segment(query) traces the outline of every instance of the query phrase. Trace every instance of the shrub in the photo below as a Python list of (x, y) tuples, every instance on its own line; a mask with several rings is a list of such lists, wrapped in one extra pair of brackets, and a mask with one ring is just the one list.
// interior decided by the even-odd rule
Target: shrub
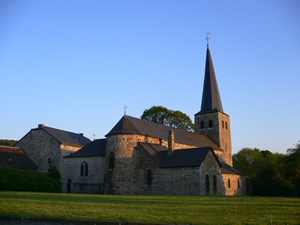
[(60, 192), (61, 190), (60, 184), (58, 180), (48, 177), (47, 173), (39, 172), (32, 170), (24, 170), (6, 167), (2, 167), (0, 170), (0, 190), (26, 191), (41, 192)]

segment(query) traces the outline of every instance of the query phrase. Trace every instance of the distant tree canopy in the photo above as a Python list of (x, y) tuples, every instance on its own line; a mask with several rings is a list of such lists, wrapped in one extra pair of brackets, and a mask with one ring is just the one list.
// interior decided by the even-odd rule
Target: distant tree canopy
[(153, 106), (150, 108), (145, 110), (142, 115), (141, 118), (142, 119), (156, 123), (157, 123), (172, 127), (177, 128), (183, 129), (189, 131), (194, 131), (194, 125), (191, 120), (189, 116), (184, 113), (181, 112), (176, 110), (170, 110), (164, 107), (160, 106)]
[(19, 141), (15, 140), (10, 140), (4, 139), (0, 139), (0, 145), (7, 146), (13, 146)]
[(298, 143), (295, 148), (287, 150), (287, 155), (276, 153), (274, 154), (268, 150), (264, 150), (245, 148), (233, 155), (233, 166), (237, 169), (243, 172), (249, 176), (252, 180), (253, 186), (253, 195), (266, 196), (300, 196), (300, 143)]

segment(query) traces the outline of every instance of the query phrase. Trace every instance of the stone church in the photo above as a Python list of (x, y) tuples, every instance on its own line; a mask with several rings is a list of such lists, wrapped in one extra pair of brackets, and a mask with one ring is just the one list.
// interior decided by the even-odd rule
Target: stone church
[(62, 192), (73, 193), (92, 193), (136, 195), (247, 195), (247, 179), (246, 175), (232, 167), (232, 155), (230, 117), (223, 110), (209, 47), (207, 45), (205, 72), (201, 110), (195, 114), (195, 132), (178, 129), (124, 115), (108, 133), (105, 138), (91, 141), (82, 134), (78, 134), (49, 127), (40, 124), (38, 128), (33, 129), (22, 138), (15, 146), (24, 151), (35, 164), (40, 171), (46, 172), (50, 166), (55, 166), (61, 173)]
[(86, 145), (82, 149), (64, 157), (61, 182), (63, 192), (80, 193), (93, 193), (139, 195), (245, 195), (247, 191), (247, 182), (246, 175), (232, 167), (232, 155), (230, 121), (230, 116), (224, 113), (220, 96), (209, 47), (207, 46), (205, 73), (201, 110), (195, 114), (195, 132), (191, 132), (166, 126), (124, 115), (108, 133), (104, 139), (95, 140)]

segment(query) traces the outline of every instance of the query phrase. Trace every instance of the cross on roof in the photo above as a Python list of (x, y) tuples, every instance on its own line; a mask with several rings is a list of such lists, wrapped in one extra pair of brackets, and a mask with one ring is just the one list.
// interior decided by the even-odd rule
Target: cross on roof
[(207, 37), (204, 39), (207, 40), (207, 47), (209, 45), (209, 41), (210, 37), (209, 38), (210, 33), (208, 32), (206, 32)]
[(125, 104), (123, 108), (124, 108), (124, 115), (126, 115), (126, 111), (127, 107)]

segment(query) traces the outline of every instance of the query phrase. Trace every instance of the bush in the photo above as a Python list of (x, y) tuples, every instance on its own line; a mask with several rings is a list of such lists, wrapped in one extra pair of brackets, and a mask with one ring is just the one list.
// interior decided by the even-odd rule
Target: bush
[(0, 168), (0, 190), (26, 191), (41, 192), (61, 192), (60, 182), (56, 179), (50, 178), (47, 173), (39, 172), (31, 170), (24, 170), (6, 167), (2, 167), (4, 168)]

